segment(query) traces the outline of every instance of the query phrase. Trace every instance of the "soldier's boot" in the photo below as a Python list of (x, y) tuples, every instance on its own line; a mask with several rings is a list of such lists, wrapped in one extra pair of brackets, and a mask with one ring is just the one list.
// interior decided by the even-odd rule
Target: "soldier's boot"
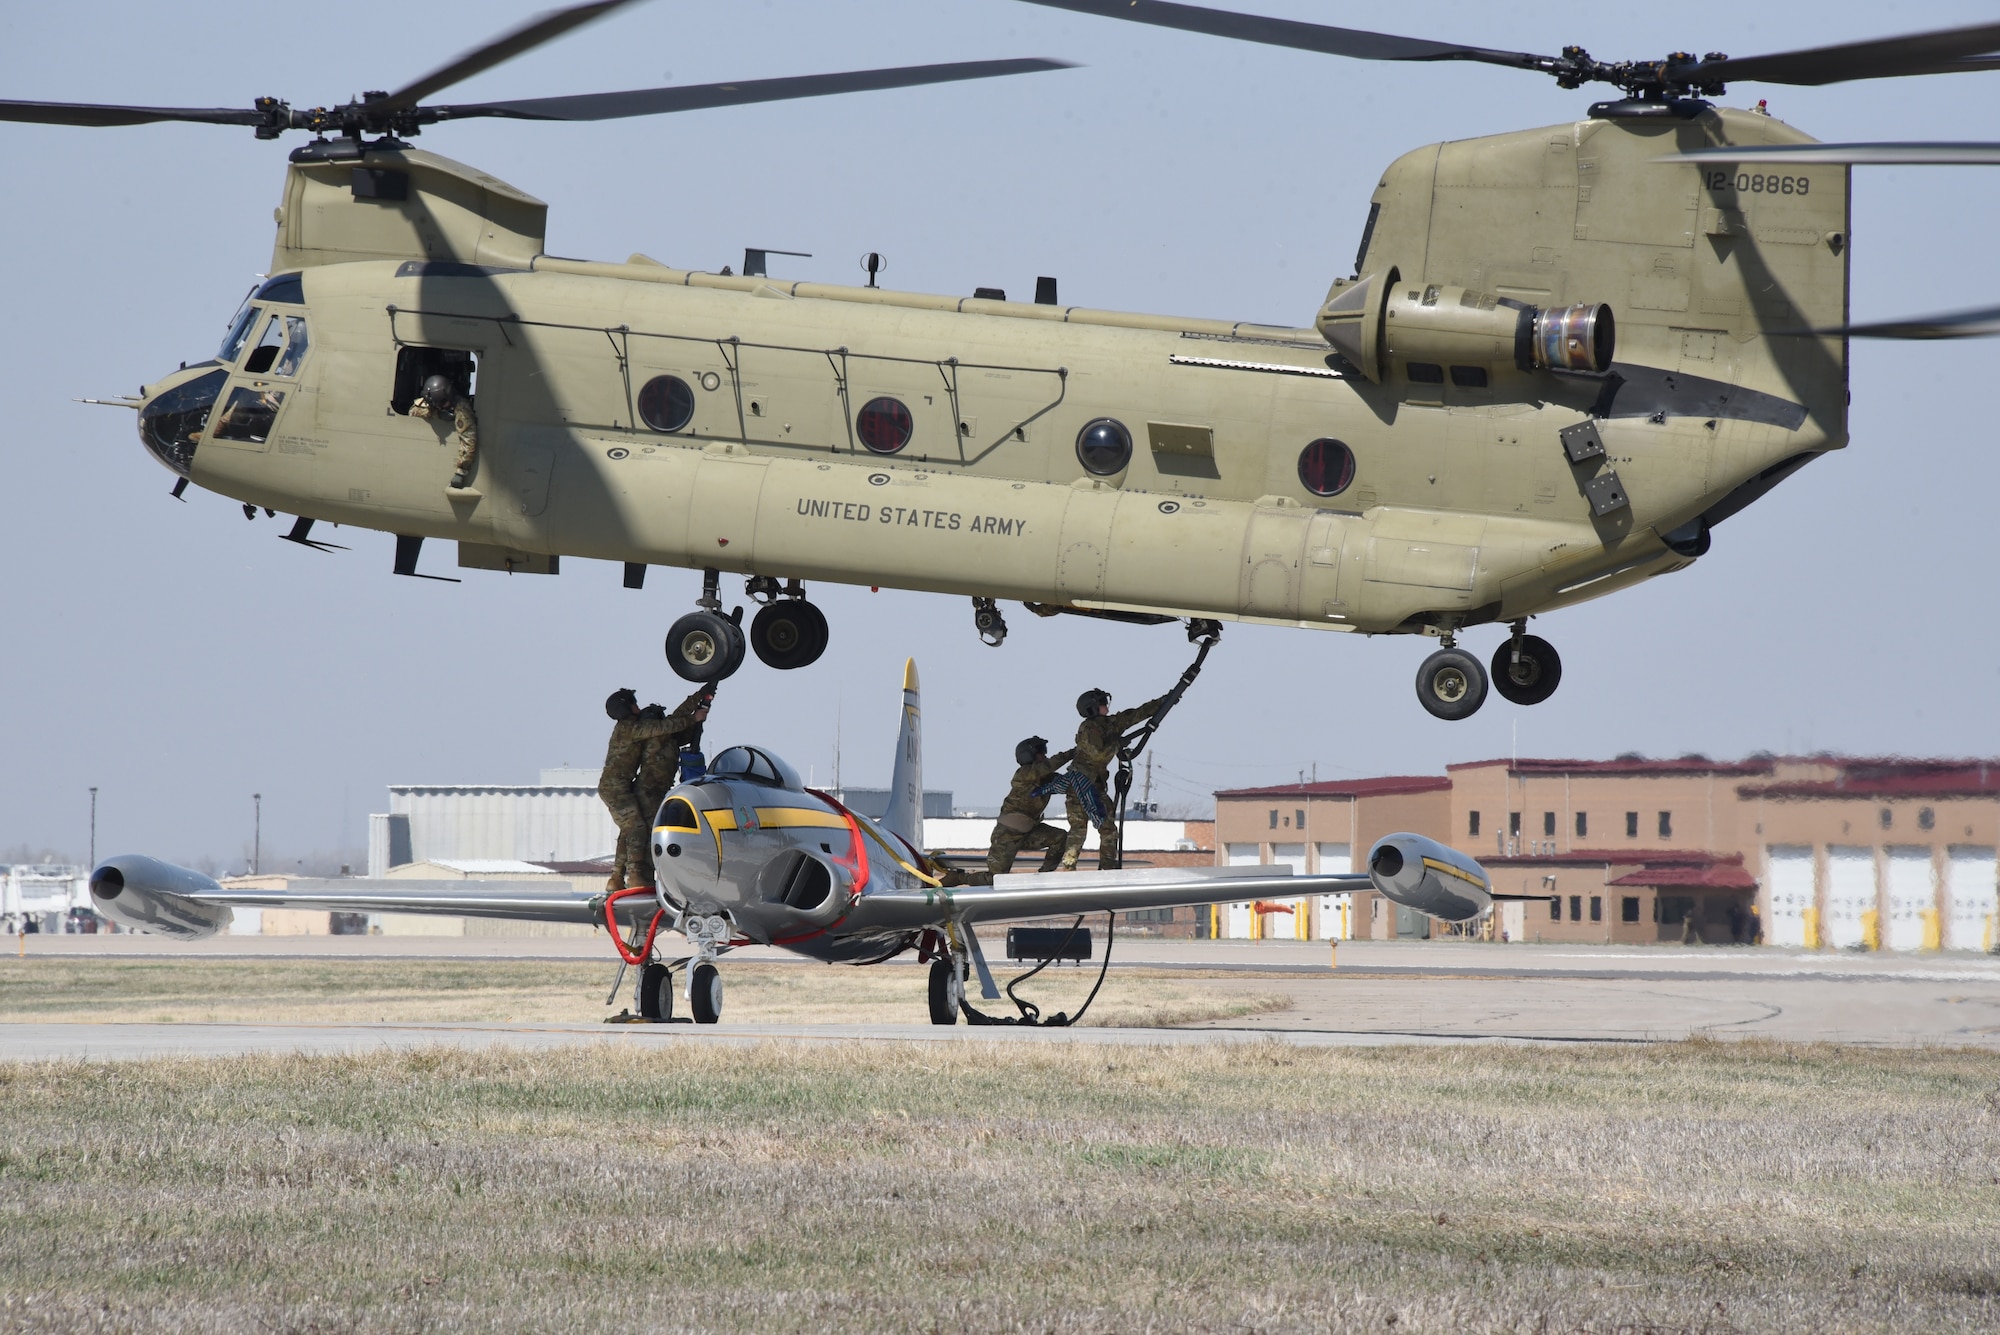
[(1087, 826), (1072, 824), (1061, 852), (1058, 866), (1060, 870), (1069, 871), (1077, 868), (1087, 835)]
[(1098, 865), (1099, 869), (1117, 869), (1120, 864), (1120, 849), (1118, 828), (1115, 824), (1108, 824), (1099, 828), (1100, 845)]
[(1062, 865), (1066, 843), (1051, 846), (1047, 850), (1041, 864), (1038, 869), (1038, 874), (1048, 873), (1056, 870)]

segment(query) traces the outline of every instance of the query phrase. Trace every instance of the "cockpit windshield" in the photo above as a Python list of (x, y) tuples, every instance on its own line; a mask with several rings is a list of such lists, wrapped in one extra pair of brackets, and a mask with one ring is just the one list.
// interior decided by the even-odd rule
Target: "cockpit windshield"
[(723, 750), (709, 763), (708, 772), (711, 777), (737, 779), (793, 790), (802, 790), (804, 786), (800, 776), (782, 759), (760, 748), (737, 746)]
[(248, 339), (260, 310), (246, 300), (231, 323), (216, 358), (225, 364), (233, 365)]

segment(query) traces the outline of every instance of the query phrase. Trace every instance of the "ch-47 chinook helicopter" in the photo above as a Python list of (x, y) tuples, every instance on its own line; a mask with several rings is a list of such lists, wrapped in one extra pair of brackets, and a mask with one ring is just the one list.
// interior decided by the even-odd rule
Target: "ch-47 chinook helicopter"
[[(750, 649), (778, 669), (811, 664), (828, 637), (805, 580), (882, 585), (970, 596), (983, 639), (1005, 638), (999, 603), (1143, 621), (1212, 618), (1443, 640), (1417, 673), (1418, 699), (1436, 717), (1469, 717), (1488, 694), (1488, 671), (1458, 637), (1479, 624), (1507, 626), (1490, 681), (1511, 702), (1537, 704), (1560, 682), (1556, 649), (1527, 631), (1528, 618), (1683, 568), (1708, 550), (1712, 529), (1846, 437), (1847, 337), (1988, 332), (1977, 325), (1855, 326), (1848, 323), (1849, 160), (1751, 163), (1814, 142), (1773, 117), (1711, 105), (1728, 81), (1810, 83), (1994, 68), (2000, 24), (1759, 57), (1601, 63), (1576, 46), (1548, 57), (1130, 0), (1038, 0), (1065, 9), (1369, 59), (1497, 63), (1623, 90), (1575, 122), (1423, 147), (1388, 165), (1369, 207), (1353, 276), (1336, 279), (1309, 328), (1067, 308), (1048, 281), (1031, 302), (926, 295), (546, 255), (544, 204), (482, 173), (407, 145), (422, 127), (471, 115), (575, 120), (1054, 67), (1044, 60), (458, 106), (422, 99), (615, 5), (559, 10), (397, 93), (306, 112), (269, 98), (247, 111), (0, 103), (0, 118), (94, 125), (185, 119), (320, 133), (291, 155), (268, 280), (250, 296), (218, 356), (149, 383), (135, 401), (143, 443), (182, 480), (296, 519), (297, 541), (323, 520), (397, 534), (394, 570), (414, 575), (425, 538), (455, 539), (460, 565), (555, 574), (562, 554), (623, 562), (631, 587), (652, 563), (703, 570), (700, 603), (668, 632), (669, 665), (697, 682), (729, 675)], [(450, 424), (409, 411), (432, 376), (477, 407), (478, 471), (454, 488)], [(719, 596), (724, 572), (764, 605), (746, 630)]]
[[(1415, 833), (1390, 834), (1370, 848), (1366, 874), (1294, 874), (1285, 866), (1140, 869), (998, 876), (990, 887), (943, 886), (944, 867), (922, 851), (921, 704), (914, 660), (905, 668), (889, 807), (880, 821), (855, 813), (831, 795), (809, 788), (775, 751), (753, 746), (728, 747), (699, 775), (686, 775), (664, 800), (653, 825), (655, 884), (608, 895), (511, 883), (427, 886), (334, 881), (286, 890), (225, 886), (195, 871), (140, 855), (115, 855), (91, 870), (90, 891), (98, 912), (125, 927), (189, 941), (227, 929), (234, 907), (435, 914), (603, 925), (626, 965), (639, 968), (634, 983), (638, 1014), (649, 1021), (672, 1020), (677, 989), (698, 1024), (718, 1021), (724, 992), (716, 960), (738, 946), (770, 944), (825, 963), (879, 964), (914, 949), (928, 962), (931, 1022), (1068, 1024), (1082, 1015), (1043, 1017), (1008, 986), (1021, 1016), (997, 1021), (968, 1004), (965, 989), (975, 969), (984, 999), (1001, 997), (979, 944), (976, 925), (1075, 914), (1120, 912), (1270, 896), (1342, 895), (1371, 886), (1393, 901), (1449, 923), (1477, 922), (1496, 900), (1536, 898), (1496, 893), (1476, 860)], [(682, 934), (692, 953), (669, 962), (656, 957), (661, 930)]]

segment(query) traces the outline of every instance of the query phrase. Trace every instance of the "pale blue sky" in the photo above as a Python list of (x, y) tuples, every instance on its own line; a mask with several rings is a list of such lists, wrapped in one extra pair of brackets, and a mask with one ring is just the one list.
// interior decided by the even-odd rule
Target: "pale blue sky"
[[(282, 521), (245, 523), (236, 504), (198, 491), (177, 506), (125, 413), (69, 400), (124, 392), (210, 350), (245, 287), (267, 264), (285, 149), (235, 129), (175, 125), (107, 131), (0, 124), (0, 249), (8, 502), (0, 530), (0, 840), (84, 850), (88, 786), (101, 786), (99, 850), (233, 857), (249, 837), (250, 792), (264, 792), (266, 845), (288, 855), (357, 843), (388, 782), (531, 782), (539, 765), (597, 763), (611, 687), (678, 699), (659, 652), (664, 627), (691, 602), (698, 575), (655, 570), (643, 594), (622, 590), (616, 566), (575, 560), (554, 580), (475, 573), (459, 586), (392, 578), (389, 536), (351, 533), (354, 551), (326, 557), (277, 541)], [(1560, 91), (1545, 76), (1473, 66), (1364, 64), (1104, 22), (999, 0), (770, 0), (700, 5), (654, 0), (452, 90), (457, 101), (1002, 56), (1062, 56), (1085, 69), (1000, 81), (574, 127), (477, 122), (437, 128), (419, 140), (548, 200), (552, 252), (614, 260), (640, 249), (678, 266), (739, 264), (746, 244), (815, 252), (777, 265), (781, 275), (854, 282), (862, 251), (885, 252), (892, 286), (960, 293), (1058, 275), (1066, 302), (1305, 324), (1332, 277), (1349, 271), (1371, 186), (1390, 159), (1426, 142), (1571, 120), (1608, 90)], [(1252, 781), (1410, 771), (1491, 755), (1835, 748), (1872, 753), (2000, 753), (2000, 633), (1994, 626), (1994, 343), (1857, 346), (1851, 450), (1816, 464), (1716, 532), (1714, 551), (1689, 571), (1537, 622), (1566, 659), (1561, 693), (1532, 711), (1493, 701), (1467, 724), (1433, 722), (1414, 702), (1410, 676), (1432, 642), (1234, 627), (1158, 747), (1170, 801)], [(971, 804), (997, 801), (1016, 738), (1069, 731), (1078, 690), (1099, 683), (1128, 703), (1169, 684), (1187, 657), (1180, 632), (1012, 617), (1014, 637), (997, 652), (977, 643), (962, 599), (821, 588), (833, 645), (816, 669), (781, 676), (752, 661), (722, 692), (714, 738), (760, 739), (826, 779), (839, 716), (850, 783), (886, 779), (902, 657), (918, 657), (926, 688), (930, 780)], [(238, 106), (268, 92), (307, 106), (406, 81), (544, 6), (539, 3), (147, 4), (72, 2), (0, 11), (0, 97)], [(1975, 4), (1597, 6), (1582, 13), (1416, 0), (1390, 7), (1269, 0), (1261, 12), (1548, 52), (1573, 41), (1608, 59), (1716, 49), (1745, 54), (1991, 18)], [(1994, 171), (1939, 168), (1858, 171), (1852, 235), (1857, 319), (2000, 302)], [(1810, 89), (1732, 89), (1822, 139), (2000, 137), (2000, 73)], [(1483, 656), (1501, 631), (1467, 635)]]

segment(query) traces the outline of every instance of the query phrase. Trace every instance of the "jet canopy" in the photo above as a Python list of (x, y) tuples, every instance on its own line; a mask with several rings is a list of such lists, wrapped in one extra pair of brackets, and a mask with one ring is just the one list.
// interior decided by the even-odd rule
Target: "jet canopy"
[(804, 783), (794, 769), (782, 759), (760, 747), (734, 746), (721, 751), (708, 763), (707, 776), (711, 778), (736, 779), (796, 791), (803, 791)]

